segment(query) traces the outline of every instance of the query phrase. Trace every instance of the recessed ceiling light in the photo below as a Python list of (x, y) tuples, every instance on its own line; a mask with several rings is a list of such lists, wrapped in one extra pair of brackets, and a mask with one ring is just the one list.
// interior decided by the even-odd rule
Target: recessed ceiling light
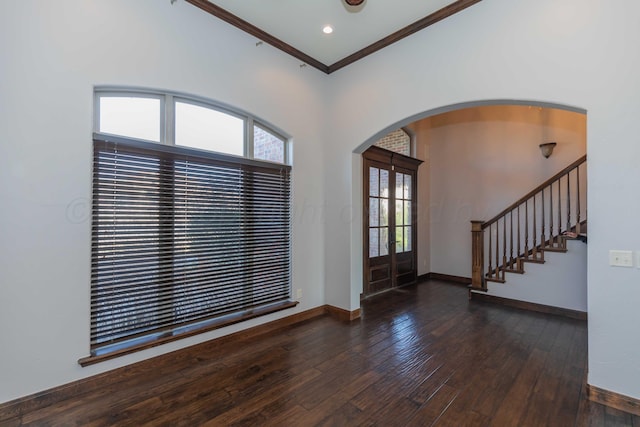
[(328, 25), (327, 25), (323, 27), (322, 31), (326, 34), (330, 34), (334, 31), (333, 30), (332, 26)]

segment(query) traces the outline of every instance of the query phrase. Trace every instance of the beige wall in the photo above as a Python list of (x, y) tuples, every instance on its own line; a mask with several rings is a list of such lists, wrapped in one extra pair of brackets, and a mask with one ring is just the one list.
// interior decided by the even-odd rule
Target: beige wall
[(431, 272), (431, 257), (430, 212), (430, 175), (431, 165), (429, 157), (429, 141), (428, 137), (429, 123), (425, 120), (409, 124), (407, 128), (413, 132), (415, 136), (415, 157), (423, 161), (418, 170), (417, 220), (418, 224), (417, 231), (417, 263), (418, 275), (422, 275)]

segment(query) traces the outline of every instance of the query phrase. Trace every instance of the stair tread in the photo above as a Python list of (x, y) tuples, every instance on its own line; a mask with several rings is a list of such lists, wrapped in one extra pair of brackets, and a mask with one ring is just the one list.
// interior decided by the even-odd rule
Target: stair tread
[(525, 273), (524, 269), (507, 269), (509, 268), (503, 270), (508, 273), (520, 274), (524, 274)]
[(486, 282), (487, 281), (499, 283), (505, 283), (506, 281), (502, 279), (494, 278), (485, 277)]

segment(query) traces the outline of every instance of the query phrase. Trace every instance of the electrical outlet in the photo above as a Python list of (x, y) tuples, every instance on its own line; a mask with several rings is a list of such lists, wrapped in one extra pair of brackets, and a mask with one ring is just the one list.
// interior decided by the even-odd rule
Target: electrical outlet
[(609, 262), (611, 266), (628, 267), (633, 267), (633, 251), (613, 250), (609, 250)]
[(298, 288), (296, 291), (296, 300), (300, 300), (301, 299), (303, 294), (302, 289)]

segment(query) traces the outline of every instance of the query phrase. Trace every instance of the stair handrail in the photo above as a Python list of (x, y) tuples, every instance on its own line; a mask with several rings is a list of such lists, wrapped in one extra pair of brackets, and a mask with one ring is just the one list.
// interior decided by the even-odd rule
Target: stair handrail
[(583, 155), (578, 159), (544, 182), (516, 201), (491, 219), (482, 223), (482, 229), (484, 229), (496, 222), (505, 215), (537, 194), (543, 190), (541, 189), (548, 187), (550, 184), (563, 177), (574, 169), (586, 162), (587, 155)]
[[(507, 215), (510, 214), (511, 221), (513, 221), (513, 212), (517, 209), (519, 218), (520, 207), (524, 204), (526, 209), (528, 201), (532, 199), (535, 207), (536, 196), (542, 192), (543, 208), (544, 210), (544, 190), (551, 187), (556, 181), (560, 186), (560, 180), (567, 175), (567, 185), (569, 185), (570, 173), (576, 170), (579, 174), (579, 167), (586, 162), (587, 156), (583, 155), (575, 161), (533, 189), (503, 210), (491, 219), (487, 221), (471, 221), (472, 225), (472, 282), (468, 289), (473, 290), (477, 290), (486, 292), (488, 290), (486, 282), (485, 271), (484, 239), (485, 229), (490, 228), (494, 224), (499, 227), (498, 221), (504, 218), (503, 223), (503, 257), (502, 266), (499, 265), (499, 259), (496, 259), (495, 275), (491, 279), (495, 278), (500, 279), (497, 274), (500, 272), (502, 276), (502, 280), (496, 280), (504, 283), (504, 276), (507, 261), (506, 254), (506, 240), (507, 226), (506, 228)], [(576, 232), (579, 232), (580, 226), (580, 215), (578, 210), (578, 216), (576, 226)], [(557, 240), (561, 242), (562, 248), (566, 248), (565, 240), (560, 238), (559, 232)], [(535, 259), (537, 249), (535, 245), (535, 236), (532, 251)], [(489, 273), (486, 276), (492, 275), (493, 269), (489, 260)], [(520, 229), (518, 226), (518, 251), (520, 243)], [(529, 257), (527, 250), (525, 250), (525, 260), (528, 261)], [(489, 237), (489, 250), (491, 253), (491, 237)], [(496, 255), (498, 248), (498, 242), (496, 239)], [(535, 230), (535, 215), (533, 221), (533, 227)], [(579, 196), (579, 187), (578, 190), (578, 204), (580, 203)], [(513, 249), (513, 240), (511, 240), (511, 249)], [(543, 255), (543, 251), (541, 250), (537, 253)], [(513, 269), (513, 259), (510, 259), (511, 263)], [(544, 232), (544, 218), (542, 225)], [(489, 254), (489, 258), (490, 260), (493, 254)], [(513, 238), (513, 230), (511, 230), (511, 235)], [(525, 249), (528, 247), (525, 242)], [(528, 231), (528, 226), (524, 228)], [(551, 245), (548, 250), (552, 250)], [(519, 265), (523, 261), (518, 261)], [(553, 239), (550, 240), (553, 245)], [(561, 224), (558, 231), (560, 232)], [(545, 244), (544, 240), (541, 244)]]

